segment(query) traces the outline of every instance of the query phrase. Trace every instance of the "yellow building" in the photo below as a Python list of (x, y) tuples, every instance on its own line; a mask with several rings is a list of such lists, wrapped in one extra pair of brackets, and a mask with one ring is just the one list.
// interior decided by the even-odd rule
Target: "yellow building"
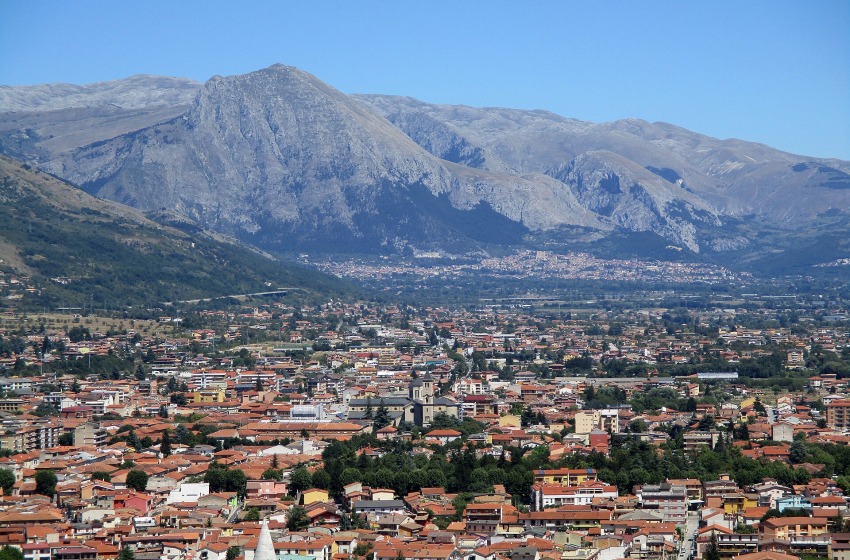
[(329, 501), (329, 495), (326, 489), (311, 488), (304, 491), (301, 496), (301, 505), (309, 505), (313, 503), (323, 503)]
[(499, 417), (499, 426), (504, 427), (521, 428), (521, 418), (517, 415), (512, 415), (510, 414)]
[(753, 495), (748, 495), (741, 493), (736, 494), (723, 495), (723, 508), (725, 513), (729, 515), (736, 515), (744, 512), (748, 509), (758, 506), (757, 496)]
[(193, 403), (220, 403), (225, 401), (225, 394), (224, 390), (217, 388), (209, 388), (205, 389), (198, 389), (193, 392)]
[(591, 468), (583, 469), (574, 469), (563, 468), (559, 469), (538, 470), (534, 471), (534, 483), (560, 484), (564, 486), (576, 486), (587, 481), (595, 481), (597, 478), (596, 470)]

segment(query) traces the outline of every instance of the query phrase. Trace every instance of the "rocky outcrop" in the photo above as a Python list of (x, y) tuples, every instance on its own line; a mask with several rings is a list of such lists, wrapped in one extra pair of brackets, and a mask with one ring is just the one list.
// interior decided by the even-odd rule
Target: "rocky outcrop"
[[(582, 204), (589, 209), (605, 208), (611, 194), (600, 190), (598, 199), (575, 181), (580, 176), (563, 172), (586, 154), (596, 161), (604, 160), (618, 169), (628, 166), (633, 179), (655, 196), (681, 198), (683, 203), (714, 214), (719, 218), (758, 218), (773, 226), (779, 224), (794, 227), (817, 220), (822, 214), (850, 208), (850, 163), (838, 160), (824, 160), (785, 153), (760, 144), (707, 137), (666, 123), (650, 123), (636, 119), (597, 124), (578, 121), (542, 111), (522, 111), (509, 109), (435, 105), (403, 97), (360, 94), (359, 99), (384, 115), (424, 148), (442, 158), (457, 152), (478, 167), (514, 173), (542, 172), (553, 176), (576, 189)], [(648, 216), (635, 221), (636, 227), (645, 228)], [(740, 241), (733, 243), (716, 243), (716, 247), (741, 246)], [(708, 219), (706, 224), (716, 224), (716, 220)], [(698, 220), (695, 225), (698, 232), (701, 227)], [(616, 172), (609, 169), (612, 180)], [(614, 222), (632, 228), (622, 221)]]
[(245, 76), (215, 77), (203, 85), (189, 111), (174, 120), (83, 148), (45, 163), (46, 168), (97, 195), (149, 210), (167, 207), (192, 217), (202, 224), (277, 249), (291, 245), (337, 249), (394, 250), (408, 246), (464, 248), (471, 238), (486, 244), (486, 236), (472, 233), (468, 220), (478, 220), (480, 231), (512, 229), (512, 241), (521, 241), (522, 233), (558, 225), (605, 226), (578, 204), (572, 191), (548, 177), (498, 174), (452, 164), (427, 152), (391, 123), (356, 100), (337, 91), (307, 73), (291, 67), (278, 65)]

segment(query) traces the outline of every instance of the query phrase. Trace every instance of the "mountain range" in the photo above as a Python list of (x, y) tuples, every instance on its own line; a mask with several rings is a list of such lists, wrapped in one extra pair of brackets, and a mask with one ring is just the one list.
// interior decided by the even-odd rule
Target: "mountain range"
[(763, 272), (800, 271), (814, 264), (850, 256), (845, 233), (850, 227), (850, 162), (793, 155), (757, 143), (712, 138), (671, 125), (630, 119), (606, 123), (585, 122), (542, 111), (436, 105), (405, 97), (378, 95), (347, 95), (298, 68), (276, 65), (245, 75), (214, 77), (202, 84), (184, 79), (143, 76), (85, 86), (53, 85), (0, 88), (0, 151), (73, 183), (93, 195), (149, 211), (167, 210), (209, 228), (275, 253), (303, 251), (407, 254), (421, 250), (451, 254), (484, 254), (498, 247), (594, 248), (654, 257), (677, 254)]
[(9, 273), (28, 288), (25, 303), (37, 308), (67, 305), (82, 307), (92, 304), (113, 309), (205, 298), (271, 292), (286, 292), (305, 301), (351, 293), (351, 288), (338, 278), (278, 261), (257, 250), (220, 235), (202, 230), (187, 220), (171, 213), (162, 212), (146, 217), (136, 210), (114, 202), (100, 200), (63, 181), (4, 156), (0, 156), (0, 274), (6, 287)]

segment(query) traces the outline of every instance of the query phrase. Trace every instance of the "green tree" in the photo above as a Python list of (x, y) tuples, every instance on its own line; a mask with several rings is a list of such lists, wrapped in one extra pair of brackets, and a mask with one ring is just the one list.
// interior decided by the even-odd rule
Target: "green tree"
[(839, 533), (844, 531), (847, 525), (847, 524), (840, 510), (835, 516), (829, 518), (829, 526), (830, 532), (835, 533)]
[(309, 526), (310, 522), (305, 509), (300, 506), (293, 506), (290, 510), (286, 525), (287, 529), (291, 531), (300, 531)]
[(32, 414), (36, 416), (42, 417), (49, 416), (58, 416), (58, 410), (54, 407), (44, 402), (42, 402), (33, 410)]
[(377, 431), (390, 424), (391, 420), (387, 409), (384, 403), (384, 399), (381, 399), (377, 410), (375, 414), (373, 425), (373, 431)]
[(342, 472), (340, 481), (342, 486), (356, 482), (361, 482), (363, 477), (362, 473), (359, 469), (352, 467), (346, 467)]
[(790, 460), (792, 464), (796, 464), (804, 462), (808, 452), (806, 444), (804, 441), (797, 440), (792, 442), (789, 449)]
[(226, 473), (226, 491), (237, 493), (239, 497), (244, 499), (247, 494), (247, 478), (244, 472), (239, 469), (229, 469)]
[(325, 469), (317, 469), (312, 476), (312, 485), (317, 488), (324, 489), (330, 489), (332, 481), (330, 475)]
[(701, 431), (706, 431), (714, 429), (715, 425), (715, 418), (711, 415), (705, 415), (700, 419), (698, 424), (697, 429)]
[(260, 520), (260, 513), (257, 507), (251, 507), (245, 514), (243, 520), (249, 522), (256, 522)]
[(222, 468), (217, 464), (213, 465), (210, 465), (203, 479), (203, 481), (209, 484), (210, 492), (220, 492), (226, 490), (227, 482), (226, 470)]
[(226, 560), (236, 560), (242, 553), (241, 547), (237, 546), (231, 546), (227, 549), (226, 556)]
[(266, 480), (273, 480), (280, 481), (282, 478), (282, 470), (273, 468), (267, 468), (261, 475), (261, 479)]
[(291, 473), (290, 480), (290, 485), (289, 485), (293, 492), (299, 492), (307, 489), (312, 486), (312, 477), (310, 473), (306, 468), (301, 467), (296, 469)]
[(56, 487), (58, 480), (54, 470), (42, 470), (37, 472), (35, 476), (36, 488), (36, 493), (51, 497), (55, 495), (56, 491)]
[(21, 550), (17, 548), (7, 545), (5, 545), (0, 551), (0, 560), (23, 560), (23, 554)]
[(521, 427), (527, 427), (533, 424), (537, 420), (537, 416), (529, 406), (523, 409), (521, 416)]
[(112, 481), (111, 480), (111, 474), (105, 471), (97, 471), (91, 474), (91, 480), (100, 480), (108, 482)]
[(135, 431), (131, 428), (128, 434), (126, 441), (128, 446), (132, 448), (136, 451), (143, 449), (141, 441)]
[(137, 469), (133, 469), (126, 475), (126, 486), (140, 492), (145, 490), (149, 477), (145, 471)]
[(737, 427), (735, 428), (733, 432), (735, 439), (742, 440), (749, 440), (749, 428), (747, 423), (739, 423)]
[(118, 560), (135, 560), (135, 555), (133, 549), (126, 545), (121, 548), (118, 556)]
[(75, 326), (67, 331), (67, 335), (70, 341), (74, 343), (80, 342), (84, 340), (91, 340), (91, 335), (89, 329), (85, 327), (79, 326)]
[(0, 469), (0, 487), (2, 487), (4, 495), (8, 495), (11, 493), (15, 483), (15, 475), (11, 470), (7, 469)]
[(174, 435), (176, 440), (179, 444), (186, 445), (190, 445), (192, 442), (192, 435), (188, 428), (182, 424), (178, 424), (174, 431)]
[(721, 559), (716, 533), (712, 531), (709, 543), (705, 551), (704, 560), (719, 560)]
[(160, 445), (160, 451), (164, 457), (170, 456), (172, 451), (170, 435), (167, 429), (162, 430), (162, 435)]

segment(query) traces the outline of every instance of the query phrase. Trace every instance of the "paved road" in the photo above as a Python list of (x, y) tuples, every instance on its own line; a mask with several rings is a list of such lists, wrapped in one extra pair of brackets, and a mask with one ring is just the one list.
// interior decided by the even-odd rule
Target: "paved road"
[(679, 552), (677, 560), (688, 560), (692, 557), (693, 543), (697, 529), (698, 529), (699, 513), (689, 511), (687, 517), (685, 533), (681, 548)]
[(196, 304), (202, 302), (209, 302), (215, 300), (231, 298), (240, 299), (248, 297), (278, 295), (285, 295), (290, 291), (303, 291), (303, 288), (291, 287), (285, 287), (270, 291), (250, 293), (246, 294), (235, 294), (198, 299), (188, 300), (184, 300), (173, 302), (161, 302), (165, 305), (184, 304)]
[(238, 514), (244, 505), (244, 502), (238, 502), (236, 508), (231, 513), (228, 517), (227, 521), (228, 523), (232, 523), (236, 522)]

